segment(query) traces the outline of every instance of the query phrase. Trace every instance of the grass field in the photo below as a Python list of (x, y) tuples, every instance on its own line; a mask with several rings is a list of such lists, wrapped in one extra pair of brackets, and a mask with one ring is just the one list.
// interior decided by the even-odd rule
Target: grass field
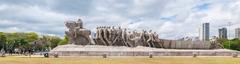
[(22, 57), (3, 57), (5, 58), (0, 58), (0, 64), (240, 64), (240, 58), (224, 57), (199, 57), (195, 58), (191, 57), (156, 57), (152, 58), (144, 57), (113, 57), (109, 58), (95, 57), (69, 57), (51, 58), (33, 57), (32, 58)]

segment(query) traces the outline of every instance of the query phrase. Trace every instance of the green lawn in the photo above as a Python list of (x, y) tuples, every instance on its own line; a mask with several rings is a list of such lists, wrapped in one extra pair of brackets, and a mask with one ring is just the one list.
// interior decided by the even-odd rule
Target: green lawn
[(199, 57), (195, 58), (189, 57), (156, 57), (152, 58), (144, 57), (118, 57), (104, 58), (106, 59), (99, 57), (69, 57), (51, 58), (46, 58), (36, 57), (32, 58), (20, 57), (3, 57), (5, 58), (0, 58), (0, 64), (240, 64), (240, 58), (224, 57)]

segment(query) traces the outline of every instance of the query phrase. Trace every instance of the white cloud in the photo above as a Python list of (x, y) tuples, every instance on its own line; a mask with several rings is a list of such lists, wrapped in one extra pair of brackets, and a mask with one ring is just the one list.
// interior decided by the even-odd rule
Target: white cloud
[[(65, 1), (59, 1), (53, 0), (51, 1), (44, 1), (38, 2), (42, 4), (38, 4), (36, 5), (31, 2), (23, 3), (28, 5), (24, 5), (19, 3), (17, 4), (1, 1), (0, 2), (5, 3), (0, 5), (0, 13), (3, 15), (0, 15), (0, 31), (7, 31), (5, 32), (14, 31), (34, 31), (40, 33), (55, 34), (60, 35), (64, 35), (64, 30), (66, 30), (63, 22), (67, 20), (77, 20), (78, 18), (82, 18), (86, 28), (90, 29), (94, 32), (96, 27), (105, 25), (110, 26), (120, 26), (127, 27), (132, 30), (136, 29), (140, 30), (145, 29), (151, 29), (159, 33), (160, 38), (169, 39), (174, 39), (186, 36), (198, 36), (198, 29), (203, 22), (210, 22), (211, 28), (211, 36), (217, 35), (217, 29), (222, 25), (226, 25), (230, 21), (236, 25), (232, 25), (231, 33), (233, 30), (233, 28), (239, 27), (240, 19), (239, 20), (240, 14), (240, 1), (234, 0), (200, 0), (104, 0), (98, 1), (100, 0), (83, 1), (85, 0), (77, 1), (73, 0)], [(207, 9), (201, 10), (197, 9), (199, 5), (205, 4), (205, 3), (209, 4)], [(233, 32), (230, 36), (233, 37)], [(168, 18), (166, 19), (160, 19), (162, 18)]]

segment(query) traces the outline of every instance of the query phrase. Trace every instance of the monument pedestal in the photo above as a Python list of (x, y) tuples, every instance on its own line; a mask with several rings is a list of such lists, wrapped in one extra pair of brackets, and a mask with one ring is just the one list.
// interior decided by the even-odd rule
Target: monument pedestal
[(70, 44), (66, 45), (62, 45), (57, 47), (50, 51), (50, 54), (58, 54), (60, 56), (102, 56), (103, 54), (107, 54), (107, 56), (149, 56), (149, 54), (153, 55), (154, 56), (193, 56), (194, 54), (198, 56), (233, 56), (231, 55), (235, 54), (239, 55), (239, 52), (237, 51), (225, 49), (219, 49), (203, 50), (189, 49), (185, 50), (181, 49), (166, 49), (156, 48), (144, 47), (140, 46), (132, 48), (131, 47), (119, 46), (110, 46), (92, 45), (85, 45), (87, 46), (77, 45)]

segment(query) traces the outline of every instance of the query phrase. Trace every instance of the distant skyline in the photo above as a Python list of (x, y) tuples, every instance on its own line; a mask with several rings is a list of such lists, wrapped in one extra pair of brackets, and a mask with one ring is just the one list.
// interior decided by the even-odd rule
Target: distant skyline
[(197, 37), (199, 34), (199, 27), (201, 27), (202, 23), (206, 22), (210, 22), (210, 38), (213, 36), (218, 36), (218, 29), (222, 27), (229, 29), (228, 22), (230, 22), (233, 24), (230, 28), (230, 37), (233, 38), (235, 33), (234, 29), (240, 26), (240, 0), (0, 0), (0, 32), (35, 32), (45, 34), (50, 34), (54, 35), (63, 36), (66, 29), (64, 25), (64, 21), (71, 20), (76, 20), (80, 18), (84, 21), (84, 28), (91, 29), (94, 33), (97, 26), (120, 26), (127, 27), (131, 29), (151, 29), (159, 34), (159, 37), (163, 39), (176, 39), (188, 36)]
[(205, 41), (209, 41), (210, 39), (210, 24), (208, 23), (203, 23), (202, 26), (202, 40)]
[(223, 27), (225, 28), (221, 28), (217, 31), (219, 32), (219, 36), (217, 37), (227, 39), (228, 37), (227, 28)]

